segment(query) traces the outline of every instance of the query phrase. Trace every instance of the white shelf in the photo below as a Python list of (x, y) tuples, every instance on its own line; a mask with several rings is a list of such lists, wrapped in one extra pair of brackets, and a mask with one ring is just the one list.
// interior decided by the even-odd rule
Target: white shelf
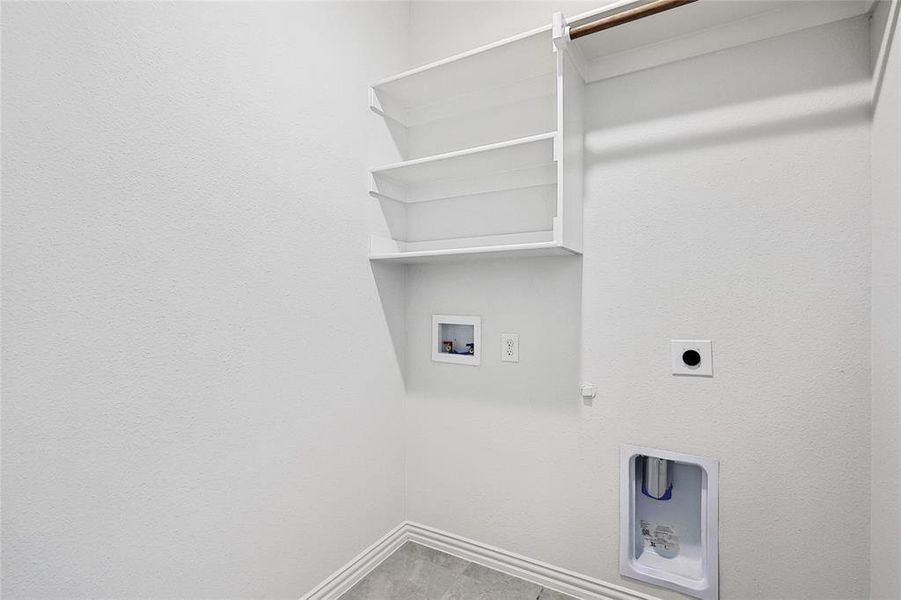
[[(589, 83), (714, 52), (865, 14), (872, 8), (872, 0), (846, 0), (837, 2), (793, 0), (770, 0), (766, 1), (697, 2), (576, 40), (574, 44), (582, 56), (582, 70)], [(620, 0), (598, 9), (569, 18), (566, 23), (571, 26), (581, 25), (601, 17), (646, 2), (631, 0)]]
[(555, 155), (554, 148), (556, 133), (551, 132), (542, 134), (383, 166), (370, 170), (370, 196), (404, 202), (416, 202), (455, 197), (483, 192), (554, 184), (556, 180)]
[(372, 237), (370, 260), (411, 263), (503, 257), (562, 256), (581, 254), (582, 160), (581, 104), (584, 81), (573, 65), (566, 48), (554, 43), (560, 27), (549, 25), (382, 80), (370, 87), (370, 109), (382, 116), (380, 130), (392, 140), (398, 155), (408, 160), (374, 168), (370, 170), (369, 194), (380, 201), (390, 238)]
[[(370, 107), (376, 112), (406, 125), (447, 115), (447, 108), (441, 108), (451, 101), (463, 109), (500, 103), (511, 94), (528, 96), (553, 93), (553, 82), (556, 66), (551, 46), (550, 26), (546, 26), (377, 81), (371, 86)], [(466, 101), (465, 96), (476, 95), (476, 100)], [(510, 86), (519, 89), (503, 91)]]
[(403, 263), (423, 263), (483, 257), (501, 257), (562, 256), (580, 254), (576, 251), (565, 247), (554, 240), (553, 230), (523, 233), (421, 242), (404, 242), (373, 236), (371, 243), (370, 261), (387, 261)]

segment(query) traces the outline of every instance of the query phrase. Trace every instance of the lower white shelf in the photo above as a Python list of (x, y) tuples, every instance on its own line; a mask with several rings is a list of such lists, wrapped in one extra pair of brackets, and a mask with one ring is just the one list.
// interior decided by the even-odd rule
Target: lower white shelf
[(401, 162), (370, 170), (370, 195), (378, 199), (382, 198), (406, 203), (457, 197), (488, 192), (555, 184), (557, 177), (555, 153), (556, 132), (547, 133)]
[(581, 253), (566, 247), (554, 239), (553, 230), (544, 231), (464, 238), (415, 242), (406, 242), (375, 236), (371, 240), (370, 261), (389, 261), (405, 263), (435, 262), (455, 259), (460, 260), (488, 255), (495, 257), (560, 256), (569, 255), (577, 255)]

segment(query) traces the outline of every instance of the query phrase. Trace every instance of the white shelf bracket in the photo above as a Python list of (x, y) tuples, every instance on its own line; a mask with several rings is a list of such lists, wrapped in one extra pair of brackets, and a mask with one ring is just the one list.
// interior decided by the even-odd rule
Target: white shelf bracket
[(557, 12), (553, 14), (552, 31), (552, 36), (555, 52), (561, 52), (569, 57), (573, 65), (583, 81), (588, 82), (588, 62), (585, 58), (579, 45), (570, 39), (570, 28), (562, 12)]
[(558, 11), (553, 14), (552, 21), (552, 38), (555, 50), (557, 51), (564, 50), (570, 42), (569, 35), (569, 28), (566, 23), (563, 13)]
[(380, 96), (378, 92), (373, 88), (369, 86), (369, 107), (375, 113), (387, 119), (406, 127), (406, 109), (391, 99)]
[(407, 188), (385, 177), (378, 176), (370, 172), (369, 175), (369, 195), (374, 198), (379, 199), (386, 199), (398, 202), (407, 202)]

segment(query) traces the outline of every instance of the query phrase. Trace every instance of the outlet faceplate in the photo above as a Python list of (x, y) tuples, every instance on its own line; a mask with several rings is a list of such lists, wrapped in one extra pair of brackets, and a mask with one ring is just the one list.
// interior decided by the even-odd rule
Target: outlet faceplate
[(510, 362), (519, 363), (519, 338), (518, 334), (512, 333), (501, 333), (501, 360), (504, 362)]
[(671, 340), (672, 373), (676, 375), (713, 377), (712, 359), (712, 345), (710, 340)]

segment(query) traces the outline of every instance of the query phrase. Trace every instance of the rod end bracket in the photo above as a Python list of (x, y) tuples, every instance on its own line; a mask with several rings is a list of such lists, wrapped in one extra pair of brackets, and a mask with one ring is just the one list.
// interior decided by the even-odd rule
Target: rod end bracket
[(552, 25), (552, 37), (554, 46), (556, 50), (561, 50), (565, 49), (570, 41), (570, 29), (562, 12), (558, 11), (553, 14)]

